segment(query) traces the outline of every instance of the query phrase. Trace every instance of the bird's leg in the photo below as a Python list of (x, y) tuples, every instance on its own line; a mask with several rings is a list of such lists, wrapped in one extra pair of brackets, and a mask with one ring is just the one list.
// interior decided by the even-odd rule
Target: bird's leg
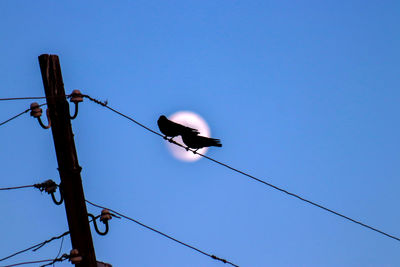
[(162, 138), (165, 140), (168, 140), (167, 136), (166, 135)]
[(172, 136), (170, 139), (166, 139), (171, 143), (175, 142), (174, 141)]
[(192, 151), (194, 153), (192, 154), (197, 154), (197, 152), (199, 149), (200, 148), (197, 149)]

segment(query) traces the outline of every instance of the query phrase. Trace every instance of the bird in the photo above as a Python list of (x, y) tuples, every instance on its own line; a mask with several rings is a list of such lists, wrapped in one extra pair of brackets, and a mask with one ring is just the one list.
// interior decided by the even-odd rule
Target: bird
[(210, 138), (191, 133), (184, 133), (182, 136), (182, 140), (187, 147), (186, 150), (189, 150), (189, 148), (196, 149), (192, 152), (194, 153), (199, 149), (205, 147), (215, 146), (216, 147), (222, 147), (222, 144), (220, 143), (220, 139)]
[[(164, 139), (170, 141), (168, 142), (172, 142), (174, 137), (181, 135), (188, 134), (198, 135), (199, 131), (196, 129), (191, 128), (174, 122), (168, 119), (167, 118), (166, 116), (162, 115), (158, 119), (157, 123), (160, 130), (164, 135)], [(172, 137), (170, 139), (166, 138), (168, 137)]]

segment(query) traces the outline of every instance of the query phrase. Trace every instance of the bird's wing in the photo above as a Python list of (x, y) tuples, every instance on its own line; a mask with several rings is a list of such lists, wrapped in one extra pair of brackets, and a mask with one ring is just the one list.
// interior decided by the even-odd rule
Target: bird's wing
[(199, 134), (199, 131), (196, 129), (185, 126), (174, 122), (170, 120), (168, 121), (171, 123), (171, 127), (173, 127), (181, 134), (185, 134), (190, 133), (195, 134)]

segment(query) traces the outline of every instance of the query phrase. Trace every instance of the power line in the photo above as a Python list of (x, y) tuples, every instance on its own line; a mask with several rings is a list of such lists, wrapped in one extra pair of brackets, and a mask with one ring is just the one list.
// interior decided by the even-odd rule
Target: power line
[(61, 252), (63, 245), (64, 239), (64, 235), (61, 240), (61, 242), (59, 250), (57, 254), (56, 258), (58, 258)]
[(25, 113), (29, 112), (31, 110), (29, 109), (26, 110), (12, 117), (1, 123), (0, 122), (0, 126), (1, 126), (22, 115)]
[(36, 249), (35, 247), (32, 251), (36, 251), (43, 247), (45, 245), (55, 240), (62, 238), (67, 235), (70, 234), (70, 231), (67, 231), (62, 234), (58, 236), (53, 237), (36, 245)]
[(40, 266), (42, 267), (51, 265), (57, 262), (61, 262), (67, 259), (69, 259), (70, 256), (66, 254), (63, 254), (62, 256), (58, 258), (58, 257), (54, 259), (50, 259), (34, 261), (24, 262), (9, 265), (1, 266), (4, 267), (10, 267), (23, 265), (30, 264), (38, 263), (51, 262)]
[(178, 240), (170, 236), (140, 222), (132, 218), (120, 213), (116, 211), (91, 202), (87, 200), (84, 200), (88, 203), (98, 208), (107, 209), (122, 217), (142, 226), (167, 238), (187, 247), (211, 258), (215, 260), (221, 261), (221, 262), (229, 264), (233, 266), (239, 267), (239, 266), (227, 260), (223, 259), (211, 254), (205, 252), (188, 244)]
[(155, 134), (161, 136), (159, 137), (164, 137), (163, 135), (142, 124), (137, 121), (134, 119), (108, 106), (107, 101), (103, 102), (93, 98), (88, 95), (82, 95), (82, 96), (87, 98), (92, 101), (106, 108), (131, 121), (149, 131)]
[[(70, 234), (70, 231), (67, 231), (62, 234), (57, 236), (55, 236), (49, 239), (32, 246), (26, 249), (21, 250), (10, 255), (6, 257), (0, 259), (0, 262), (8, 259), (13, 257), (17, 255), (25, 252), (31, 250), (35, 252), (36, 251), (43, 247), (45, 245), (55, 240), (62, 238), (61, 247), (60, 245), (59, 254), (61, 250), (63, 242), (65, 236)], [(100, 217), (100, 214), (99, 216), (97, 216), (93, 219), (96, 219)], [(94, 220), (92, 219), (88, 221), (91, 222)], [(59, 255), (58, 253), (57, 257), (57, 259)]]
[(51, 180), (48, 180), (44, 182), (31, 185), (18, 186), (14, 187), (8, 187), (0, 188), (0, 191), (7, 190), (13, 190), (27, 188), (33, 187), (38, 189), (41, 191), (43, 191), (47, 189), (47, 188), (54, 187), (58, 187), (58, 186), (55, 182)]
[[(0, 122), (0, 126), (1, 126), (9, 122), (14, 119), (15, 119), (20, 116), (30, 111), (31, 110), (30, 108), (12, 117), (1, 123)], [(40, 107), (44, 105), (46, 105), (46, 103), (42, 104), (38, 106)]]
[(59, 262), (61, 262), (70, 258), (70, 255), (69, 255), (65, 253), (60, 257), (58, 257), (54, 259), (49, 263), (39, 266), (42, 267), (53, 265), (54, 267), (54, 263)]
[(355, 223), (374, 231), (396, 240), (400, 242), (400, 238), (397, 237), (386, 233), (380, 230), (353, 219), (340, 213), (325, 207), (321, 205), (306, 199), (296, 194), (290, 192), (257, 178), (249, 174), (239, 170), (221, 162), (209, 157), (199, 153), (197, 153), (197, 154), (214, 162), (232, 170), (248, 177), (255, 180), (256, 181), (271, 187), (282, 192), (301, 200), (307, 203), (315, 206), (336, 215)]
[[(6, 101), (23, 100), (30, 100), (41, 99), (45, 99), (48, 97), (44, 96), (38, 96), (40, 97), (34, 96), (29, 96), (27, 97), (20, 97), (4, 98), (0, 98), (0, 101)], [(62, 98), (69, 97), (72, 95), (63, 95), (59, 96), (51, 96), (48, 98)]]
[(22, 186), (12, 187), (0, 188), (0, 190), (9, 190), (20, 189), (25, 188), (34, 187), (34, 185), (24, 185), (26, 186)]
[(0, 266), (3, 267), (10, 267), (23, 265), (30, 264), (41, 263), (53, 261), (53, 259), (48, 259), (46, 260), (42, 260), (34, 261), (24, 262), (8, 265)]
[[(270, 187), (284, 193), (296, 198), (302, 201), (312, 205), (326, 211), (350, 221), (371, 230), (398, 241), (400, 241), (400, 238), (385, 232), (361, 222), (344, 215), (331, 209), (325, 207), (312, 201), (306, 199), (298, 195), (281, 188), (265, 181), (233, 167), (229, 165), (202, 154), (196, 151), (182, 145), (172, 140), (170, 142), (185, 149), (201, 156), (209, 160), (227, 168), (254, 180), (262, 184)], [(104, 107), (105, 107), (121, 116), (122, 116), (133, 122), (147, 130), (163, 138), (165, 137), (161, 134), (140, 123), (134, 119), (108, 106), (107, 103), (104, 103), (89, 96), (83, 94), (83, 96), (96, 103)]]
[(68, 231), (58, 236), (56, 236), (44, 241), (30, 247), (26, 249), (21, 250), (10, 255), (1, 259), (0, 258), (0, 262), (8, 259), (17, 255), (25, 252), (30, 250), (35, 251), (36, 251), (48, 243), (52, 242), (54, 240), (59, 239), (69, 234), (69, 231)]
[(0, 98), (0, 101), (21, 100), (29, 100), (40, 99), (44, 99), (47, 97), (43, 96), (41, 97), (22, 97), (6, 98)]

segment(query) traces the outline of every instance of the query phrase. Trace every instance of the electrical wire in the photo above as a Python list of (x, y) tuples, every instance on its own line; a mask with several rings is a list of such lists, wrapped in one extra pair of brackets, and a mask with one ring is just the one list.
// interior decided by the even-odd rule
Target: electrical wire
[(19, 254), (23, 253), (32, 249), (32, 251), (36, 251), (48, 243), (52, 242), (54, 240), (59, 239), (71, 233), (68, 231), (58, 236), (53, 237), (45, 241), (41, 242), (26, 249), (19, 251), (1, 259), (0, 258), (0, 262), (6, 260)]
[(82, 95), (82, 96), (87, 98), (92, 101), (106, 108), (131, 121), (142, 127), (151, 132), (155, 134), (161, 136), (159, 137), (164, 137), (163, 135), (142, 124), (137, 121), (134, 119), (108, 106), (107, 102), (103, 102), (93, 98), (88, 95)]
[[(345, 219), (361, 226), (398, 241), (400, 241), (400, 238), (368, 225), (357, 220), (351, 218), (333, 210), (316, 203), (312, 201), (306, 199), (296, 194), (290, 192), (256, 177), (245, 172), (235, 168), (229, 165), (202, 154), (196, 151), (182, 145), (172, 140), (170, 142), (187, 150), (192, 152), (213, 162), (218, 164), (247, 177), (262, 184), (270, 187), (300, 200), (314, 206)], [(83, 95), (83, 96), (96, 103), (104, 107), (105, 107), (119, 115), (124, 117), (140, 126), (149, 131), (163, 138), (165, 137), (161, 134), (140, 123), (134, 119), (108, 106), (108, 104), (95, 99), (87, 95)]]
[(39, 266), (42, 267), (53, 265), (53, 267), (56, 262), (61, 262), (70, 258), (70, 255), (69, 255), (65, 253), (60, 257), (58, 259), (58, 257), (52, 260), (52, 262)]
[(0, 126), (1, 126), (9, 122), (14, 119), (15, 119), (24, 114), (30, 111), (30, 109), (28, 109), (12, 117), (1, 123), (0, 122)]
[(54, 259), (50, 259), (34, 261), (25, 262), (17, 263), (9, 265), (1, 266), (2, 267), (10, 267), (22, 265), (38, 263), (51, 262), (40, 266), (43, 267), (51, 265), (54, 265), (54, 263), (59, 262), (61, 262), (65, 260), (70, 258), (71, 257), (67, 254), (64, 254), (60, 257), (58, 257)]
[(14, 187), (10, 187), (0, 188), (0, 191), (7, 190), (13, 190), (27, 188), (33, 187), (38, 189), (41, 191), (43, 191), (50, 187), (54, 186), (58, 187), (58, 186), (55, 182), (51, 180), (48, 180), (44, 182), (31, 185), (18, 186)]
[(339, 216), (352, 222), (360, 225), (381, 234), (393, 239), (400, 241), (400, 238), (397, 237), (389, 234), (356, 220), (342, 214), (331, 209), (325, 207), (321, 205), (306, 199), (296, 194), (295, 194), (264, 181), (244, 172), (230, 166), (214, 159), (199, 153), (197, 153), (197, 154), (214, 162), (232, 170), (248, 177), (255, 180), (256, 181), (271, 187), (307, 203), (322, 209), (335, 215)]
[(0, 101), (4, 101), (17, 100), (29, 100), (40, 99), (44, 99), (47, 97), (43, 96), (41, 97), (22, 97), (6, 98), (0, 98)]
[(1, 267), (10, 267), (22, 265), (31, 264), (39, 263), (50, 262), (54, 261), (54, 259), (49, 259), (45, 260), (41, 260), (35, 261), (24, 262), (8, 265), (0, 266)]
[[(31, 250), (35, 252), (36, 251), (43, 247), (45, 245), (55, 240), (62, 238), (64, 239), (64, 235), (65, 236), (70, 234), (70, 231), (67, 231), (62, 234), (57, 236), (55, 236), (49, 239), (32, 246), (26, 249), (21, 250), (10, 255), (6, 257), (0, 259), (0, 262), (8, 259), (13, 257), (17, 255), (25, 252)], [(97, 216), (96, 215), (95, 219), (99, 218), (100, 216), (101, 215)], [(60, 252), (62, 247), (63, 241), (61, 243)], [(93, 221), (94, 220), (89, 220), (89, 223)]]
[(0, 188), (0, 190), (9, 190), (20, 189), (25, 188), (34, 187), (34, 185), (24, 185), (26, 186), (22, 186), (12, 187)]
[(52, 98), (61, 98), (70, 97), (71, 95), (70, 93), (69, 95), (65, 95), (49, 96), (42, 96), (38, 97), (34, 96), (22, 97), (2, 98), (0, 98), (0, 101), (6, 101), (23, 100), (30, 100)]
[[(61, 252), (63, 245), (64, 239), (64, 235), (61, 240), (61, 242), (59, 250), (57, 254), (56, 258), (58, 258)], [(53, 265), (54, 267), (54, 262)]]
[[(1, 126), (11, 121), (12, 120), (13, 120), (26, 113), (30, 111), (31, 110), (30, 108), (10, 118), (5, 121), (1, 122), (0, 125)], [(40, 107), (47, 104), (48, 103), (45, 103), (40, 105), (38, 106)]]
[(215, 260), (221, 261), (221, 262), (229, 264), (233, 266), (239, 267), (239, 266), (225, 259), (220, 258), (216, 256), (203, 251), (188, 244), (178, 240), (162, 232), (144, 224), (132, 218), (120, 213), (116, 211), (91, 202), (87, 200), (84, 200), (88, 203), (95, 207), (103, 209), (107, 209), (122, 217), (150, 230), (159, 234), (167, 238), (187, 247), (211, 258)]

